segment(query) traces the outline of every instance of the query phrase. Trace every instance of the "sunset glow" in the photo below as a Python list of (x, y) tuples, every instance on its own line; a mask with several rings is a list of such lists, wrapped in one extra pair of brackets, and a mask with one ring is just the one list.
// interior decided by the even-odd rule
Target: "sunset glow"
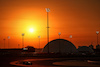
[[(25, 46), (33, 46), (37, 48), (38, 48), (38, 37), (40, 34), (41, 38), (40, 37), (41, 41), (40, 40), (41, 48), (43, 48), (47, 43), (47, 13), (45, 9), (48, 8), (50, 8), (50, 12), (48, 12), (49, 29), (49, 39), (50, 41), (59, 38), (58, 32), (61, 32), (60, 38), (62, 39), (70, 40), (69, 36), (71, 35), (73, 36), (71, 41), (76, 47), (84, 45), (89, 46), (92, 41), (94, 46), (96, 46), (97, 45), (96, 30), (99, 30), (100, 32), (100, 11), (99, 7), (100, 5), (98, 1), (90, 0), (86, 1), (86, 0), (65, 0), (45, 0), (41, 1), (43, 0), (1, 0), (0, 3), (0, 48), (4, 48), (4, 40), (2, 39), (5, 39), (5, 48), (7, 48), (7, 44), (8, 42), (7, 37), (10, 36), (9, 42), (10, 41), (9, 47), (12, 48), (18, 48), (18, 44), (20, 44), (20, 48), (22, 48), (22, 38), (21, 34), (25, 32), (24, 41)], [(100, 37), (98, 33), (98, 40)], [(100, 43), (100, 41), (99, 39), (99, 43)]]
[(34, 29), (32, 28), (29, 29), (30, 32), (34, 32)]

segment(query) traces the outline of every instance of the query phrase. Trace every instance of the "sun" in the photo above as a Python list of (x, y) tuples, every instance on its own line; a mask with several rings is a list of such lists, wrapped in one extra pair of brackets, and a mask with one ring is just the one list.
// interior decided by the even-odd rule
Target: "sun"
[(29, 29), (30, 32), (34, 32), (34, 29), (32, 28)]

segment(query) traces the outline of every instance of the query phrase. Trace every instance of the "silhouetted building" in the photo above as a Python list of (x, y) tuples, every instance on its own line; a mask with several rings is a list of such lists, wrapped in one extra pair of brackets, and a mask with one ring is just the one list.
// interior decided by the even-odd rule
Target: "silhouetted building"
[(0, 49), (0, 56), (20, 56), (20, 55), (23, 50), (22, 49), (18, 49), (17, 48), (13, 49)]
[(78, 48), (80, 47), (82, 46), (78, 46)]
[(94, 49), (94, 46), (92, 44), (88, 46), (91, 48)]
[(23, 48), (24, 51), (33, 52), (35, 52), (35, 48), (31, 46), (26, 46), (28, 47)]
[(96, 49), (100, 49), (100, 45), (98, 45), (100, 44), (96, 45)]
[(47, 54), (48, 50), (48, 44), (49, 46), (49, 52), (54, 53), (76, 53), (77, 51), (75, 45), (74, 47), (74, 43), (73, 45), (70, 41), (63, 39), (56, 39), (51, 41), (43, 48), (43, 52), (46, 52)]
[(78, 48), (78, 52), (81, 53), (87, 53), (85, 54), (89, 53), (93, 53), (95, 51), (91, 48), (86, 46), (82, 46)]
[(44, 48), (35, 48), (35, 52), (41, 52), (43, 49)]

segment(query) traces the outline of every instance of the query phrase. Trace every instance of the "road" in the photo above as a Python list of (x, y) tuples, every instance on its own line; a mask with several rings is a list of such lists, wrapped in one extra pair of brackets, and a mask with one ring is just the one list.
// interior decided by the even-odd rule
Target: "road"
[[(74, 61), (72, 60), (88, 60), (93, 59), (91, 60), (96, 59), (100, 59), (99, 57), (92, 57), (94, 58), (90, 57), (86, 58), (87, 57), (78, 57), (70, 58), (72, 57), (66, 58), (49, 58), (35, 57), (0, 57), (0, 67), (20, 67), (24, 66), (29, 67), (91, 67), (91, 66), (94, 67), (99, 67), (98, 66), (98, 65), (94, 64), (87, 65), (85, 66), (84, 63), (85, 62)], [(12, 65), (9, 63), (17, 61), (19, 62), (20, 61), (31, 61), (32, 63), (32, 65), (24, 65), (20, 64), (22, 65), (16, 65), (14, 64)], [(81, 63), (81, 66), (79, 65)], [(70, 60), (71, 60), (73, 61), (69, 61)], [(78, 64), (75, 63), (80, 63)]]

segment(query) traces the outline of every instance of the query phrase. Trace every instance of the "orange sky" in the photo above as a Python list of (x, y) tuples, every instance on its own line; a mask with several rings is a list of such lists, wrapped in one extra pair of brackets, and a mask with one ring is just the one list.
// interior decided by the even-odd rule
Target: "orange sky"
[[(97, 37), (96, 32), (96, 30), (99, 30), (100, 32), (100, 1), (98, 0), (0, 0), (0, 48), (4, 48), (4, 43), (3, 39), (5, 38), (6, 39), (5, 42), (6, 48), (8, 48), (8, 41), (7, 36), (10, 36), (9, 45), (10, 48), (18, 48), (18, 44), (20, 44), (20, 49), (22, 46), (22, 38), (21, 34), (25, 32), (24, 41), (25, 46), (29, 46), (27, 45), (33, 46), (36, 48), (40, 47), (39, 46), (39, 41), (38, 37), (39, 35), (41, 36), (40, 41), (41, 48), (42, 48), (46, 45), (47, 41), (47, 28), (46, 30), (47, 24), (47, 14), (45, 8), (50, 8), (49, 17), (50, 35), (50, 41), (54, 39), (55, 39), (59, 38), (58, 33), (59, 32), (61, 32), (61, 38), (69, 40), (69, 35), (72, 35), (73, 37), (71, 41), (76, 47), (86, 45), (84, 46), (89, 46), (92, 41), (94, 46), (98, 45), (97, 44), (96, 37)], [(29, 29), (32, 28), (34, 29), (34, 32), (29, 32)], [(99, 45), (100, 43), (100, 35), (99, 37)]]

